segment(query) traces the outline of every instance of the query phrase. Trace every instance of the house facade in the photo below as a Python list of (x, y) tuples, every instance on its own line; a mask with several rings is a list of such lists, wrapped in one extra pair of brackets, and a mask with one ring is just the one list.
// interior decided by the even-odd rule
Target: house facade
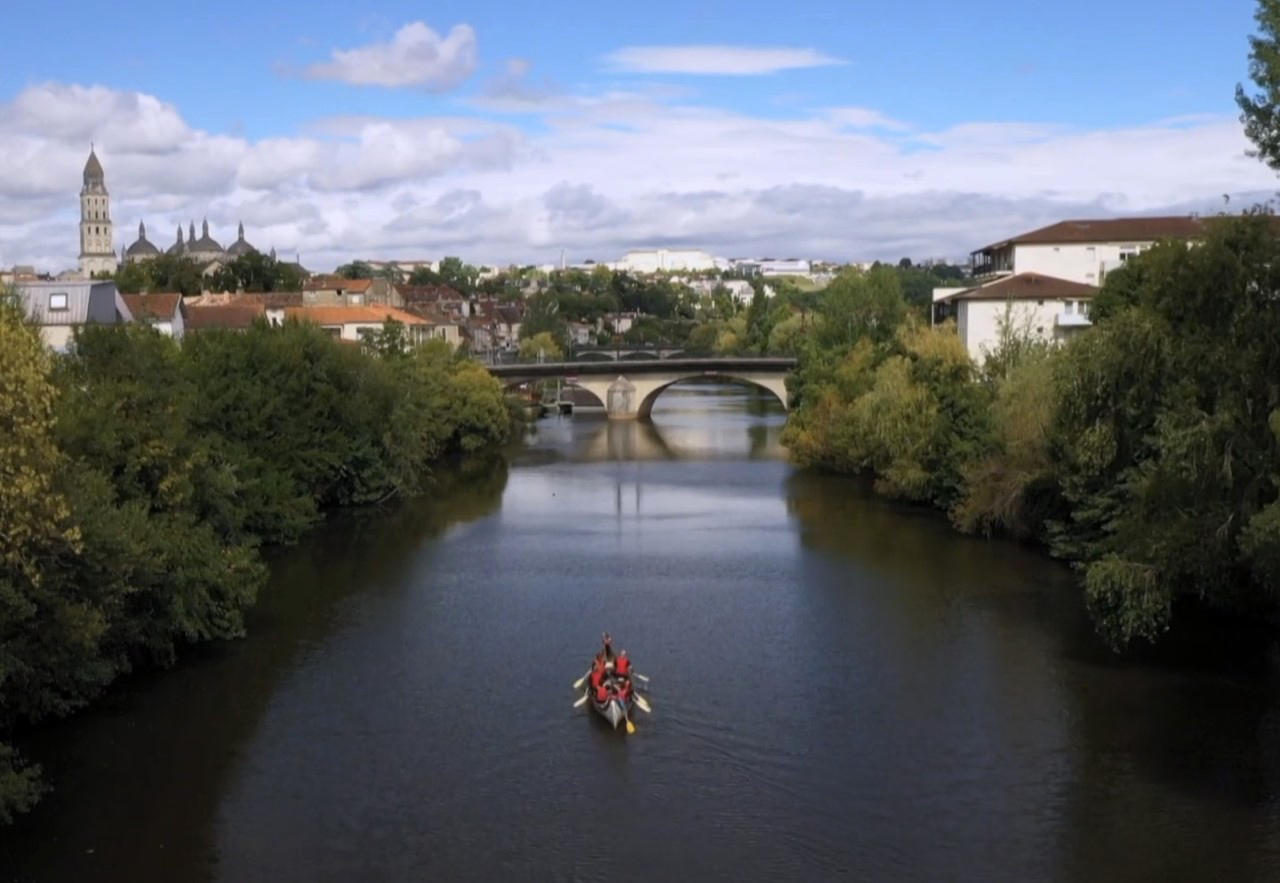
[(1089, 314), (1090, 303), (1099, 291), (1096, 287), (1035, 273), (1023, 273), (1003, 278), (987, 285), (959, 291), (949, 299), (958, 333), (971, 358), (980, 365), (998, 345), (1005, 324), (1014, 332), (1048, 341), (1061, 342), (1090, 325)]
[(181, 340), (185, 333), (186, 309), (181, 295), (176, 293), (161, 293), (159, 294), (134, 294), (121, 296), (128, 310), (132, 321), (148, 324), (156, 328), (162, 334)]
[(973, 280), (971, 285), (933, 289), (933, 322), (952, 318), (971, 357), (980, 364), (998, 345), (1002, 326), (1009, 321), (1014, 330), (1052, 341), (1062, 341), (1090, 325), (1089, 307), (1108, 273), (1123, 266), (1126, 261), (1164, 240), (1193, 241), (1204, 236), (1206, 222), (1194, 216), (1067, 220), (980, 248), (971, 254)]
[(132, 317), (114, 282), (83, 279), (68, 279), (49, 281), (20, 281), (15, 286), (24, 311), (39, 328), (45, 344), (57, 352), (66, 352), (72, 343), (76, 329), (90, 323), (113, 324), (130, 321)]
[(308, 281), (303, 287), (303, 300), (306, 305), (327, 306), (357, 306), (375, 304), (402, 308), (404, 302), (396, 288), (391, 282), (383, 278), (369, 279), (348, 279), (338, 276), (322, 276)]
[(350, 306), (308, 306), (283, 308), (284, 318), (314, 323), (338, 339), (351, 342), (361, 342), (367, 334), (380, 332), (388, 320), (394, 320), (404, 325), (407, 338), (411, 345), (422, 344), (433, 337), (432, 325), (428, 320), (396, 308), (371, 305), (354, 305)]
[(980, 280), (1031, 272), (1100, 287), (1107, 272), (1122, 266), (1124, 262), (1162, 240), (1196, 240), (1204, 235), (1204, 220), (1189, 216), (1064, 221), (985, 246), (970, 254), (973, 277)]

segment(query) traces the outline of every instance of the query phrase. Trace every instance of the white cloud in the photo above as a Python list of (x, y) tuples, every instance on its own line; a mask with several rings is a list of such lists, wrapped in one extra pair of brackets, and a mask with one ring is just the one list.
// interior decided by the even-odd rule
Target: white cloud
[(829, 120), (837, 125), (853, 129), (881, 129), (897, 132), (910, 130), (910, 126), (903, 122), (892, 118), (875, 109), (860, 107), (837, 107), (827, 109), (826, 116)]
[(474, 30), (467, 24), (457, 24), (443, 38), (423, 22), (417, 21), (402, 26), (390, 41), (346, 50), (334, 49), (331, 62), (309, 66), (306, 76), (317, 79), (332, 79), (355, 85), (376, 85), (390, 87), (418, 86), (433, 91), (445, 91), (458, 85), (473, 72), (476, 61), (476, 38)]
[[(0, 107), (0, 222), (0, 265), (32, 262), (53, 272), (75, 264), (79, 179), (90, 139), (95, 139), (107, 174), (119, 247), (131, 241), (139, 218), (146, 221), (153, 241), (168, 245), (176, 225), (208, 215), (214, 236), (227, 243), (241, 218), (254, 245), (300, 255), (307, 266), (323, 270), (355, 257), (437, 257), (449, 252), (485, 264), (555, 260), (564, 247), (572, 259), (612, 260), (628, 247), (665, 244), (707, 248), (723, 254), (762, 253), (836, 259), (959, 257), (988, 241), (1067, 217), (1219, 209), (1223, 192), (1240, 208), (1274, 188), (1274, 173), (1244, 154), (1247, 145), (1236, 119), (1226, 115), (1163, 120), (1117, 129), (1085, 130), (1053, 125), (976, 121), (938, 130), (915, 129), (876, 108), (826, 108), (787, 119), (757, 117), (693, 103), (687, 94), (635, 91), (549, 97), (536, 111), (537, 129), (527, 130), (473, 116), (385, 119), (371, 116), (318, 119), (296, 133), (254, 140), (207, 132), (187, 124), (176, 109), (149, 96), (94, 87), (37, 86)], [(151, 135), (130, 135), (130, 124)]]
[(847, 63), (812, 48), (748, 47), (717, 45), (672, 45), (668, 46), (640, 46), (624, 47), (605, 56), (605, 62), (613, 70), (625, 72), (744, 76), (770, 74), (785, 70), (840, 65)]

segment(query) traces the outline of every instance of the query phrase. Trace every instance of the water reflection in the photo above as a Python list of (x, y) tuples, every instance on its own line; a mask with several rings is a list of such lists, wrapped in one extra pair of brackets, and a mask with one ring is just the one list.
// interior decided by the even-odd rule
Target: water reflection
[(283, 683), (353, 618), (352, 608), (381, 593), (404, 591), (410, 571), (422, 565), (423, 541), (490, 514), (499, 506), (509, 476), (506, 462), (499, 458), (482, 458), (441, 470), (426, 493), (400, 506), (372, 508), (339, 514), (305, 538), (301, 546), (274, 551), (271, 578), (248, 617), (247, 639), (189, 648), (176, 670), (143, 674), (116, 685), (94, 708), (70, 720), (40, 729), (40, 741), (26, 752), (45, 767), (54, 790), (31, 815), (0, 834), (0, 880), (129, 882), (207, 879), (210, 856), (216, 854), (217, 811), (247, 744)]
[(651, 420), (610, 420), (599, 414), (544, 418), (535, 425), (528, 441), (532, 459), (567, 459), (576, 462), (710, 460), (783, 460), (786, 452), (779, 441), (786, 417), (785, 410), (772, 394), (755, 387), (717, 382), (692, 381), (675, 385), (665, 390), (655, 403)]

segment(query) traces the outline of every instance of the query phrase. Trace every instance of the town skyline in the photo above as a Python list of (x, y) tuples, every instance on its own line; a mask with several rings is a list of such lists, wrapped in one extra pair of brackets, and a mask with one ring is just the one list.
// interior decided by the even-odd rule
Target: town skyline
[[(336, 8), (273, 40), (212, 27), (191, 61), (238, 53), (215, 91), (198, 63), (169, 68), (171, 49), (141, 50), (177, 25), (160, 17), (140, 28), (104, 20), (101, 38), (140, 60), (112, 67), (87, 62), (75, 36), (56, 58), (34, 51), (50, 14), (34, 6), (18, 19), (12, 63), (0, 77), (0, 149), (18, 160), (0, 169), (0, 267), (23, 263), (53, 273), (75, 264), (76, 182), (91, 141), (106, 166), (118, 252), (141, 220), (164, 246), (175, 227), (202, 219), (224, 232), (244, 222), (257, 244), (323, 269), (357, 258), (434, 260), (451, 253), (477, 265), (538, 264), (614, 260), (632, 248), (697, 248), (719, 255), (798, 257), (836, 262), (961, 257), (978, 241), (1066, 218), (1236, 210), (1271, 196), (1275, 175), (1247, 154), (1231, 91), (1247, 75), (1242, 59), (1251, 6), (1234, 0), (1209, 10), (1187, 7), (1161, 26), (1196, 38), (1195, 60), (1174, 61), (1124, 35), (1123, 21), (1149, 13), (1152, 3), (1106, 12), (1112, 25), (1100, 32), (1069, 22), (1051, 34), (1040, 10), (1007, 10), (1003, 20), (1019, 33), (1045, 38), (1036, 50), (1001, 48), (946, 71), (936, 52), (904, 66), (866, 33), (965, 36), (986, 3), (878, 14), (874, 21), (853, 19), (833, 4), (802, 3), (764, 39), (730, 15), (707, 14), (673, 34), (631, 13), (612, 11), (594, 25), (566, 12), (559, 42), (529, 40), (549, 27), (490, 7), (438, 6), (427, 20), (414, 8), (390, 3), (363, 17)], [(264, 31), (286, 27), (288, 8), (265, 14)]]

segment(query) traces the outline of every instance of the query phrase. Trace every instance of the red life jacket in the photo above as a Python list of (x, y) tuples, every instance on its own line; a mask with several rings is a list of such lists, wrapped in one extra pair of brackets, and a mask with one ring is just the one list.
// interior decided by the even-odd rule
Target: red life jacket
[(609, 698), (606, 686), (602, 683), (597, 683), (595, 686), (595, 697), (597, 702), (603, 703)]
[(628, 657), (624, 656), (620, 656), (617, 660), (616, 665), (616, 670), (619, 675), (625, 675), (629, 673), (630, 661)]

